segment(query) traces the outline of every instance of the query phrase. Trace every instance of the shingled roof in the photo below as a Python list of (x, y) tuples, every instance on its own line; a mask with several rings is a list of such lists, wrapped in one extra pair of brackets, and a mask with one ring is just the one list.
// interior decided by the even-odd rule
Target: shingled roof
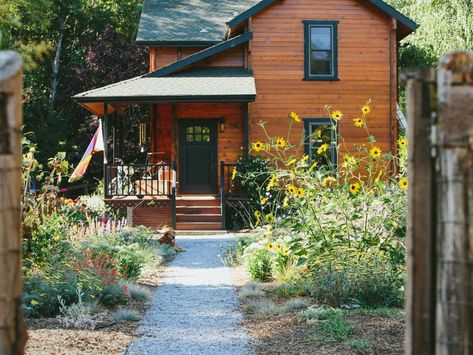
[(136, 43), (142, 45), (183, 45), (206, 46), (215, 44), (222, 41), (224, 35), (225, 23), (234, 18), (249, 8), (260, 2), (260, 0), (144, 0), (143, 8), (140, 21)]

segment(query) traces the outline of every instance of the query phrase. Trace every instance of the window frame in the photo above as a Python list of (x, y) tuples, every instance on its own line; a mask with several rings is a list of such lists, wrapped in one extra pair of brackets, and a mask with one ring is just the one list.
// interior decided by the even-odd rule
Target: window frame
[[(339, 81), (338, 72), (338, 27), (339, 21), (303, 20), (304, 28), (304, 80), (313, 81)], [(331, 28), (332, 54), (332, 74), (311, 74), (311, 28), (318, 27), (324, 28), (329, 27)]]
[(331, 131), (331, 143), (329, 149), (331, 154), (330, 156), (334, 169), (338, 169), (338, 144), (337, 140), (339, 127), (337, 121), (329, 118), (309, 118), (304, 120), (304, 149), (305, 153), (309, 156), (310, 161), (312, 161), (311, 146), (311, 127), (319, 125), (330, 125), (335, 126), (336, 129)]

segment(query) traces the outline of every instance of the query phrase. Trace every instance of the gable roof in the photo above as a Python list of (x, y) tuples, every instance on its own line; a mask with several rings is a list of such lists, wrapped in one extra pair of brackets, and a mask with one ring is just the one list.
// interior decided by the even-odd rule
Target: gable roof
[[(420, 26), (415, 22), (392, 7), (385, 2), (381, 0), (359, 0), (364, 2), (367, 1), (390, 16), (396, 19), (401, 26), (402, 26), (399, 38), (404, 38), (409, 34), (414, 31)], [(235, 28), (253, 16), (270, 6), (276, 2), (284, 0), (262, 0), (250, 8), (235, 17), (229, 21), (226, 22), (226, 25), (231, 29)]]
[(150, 46), (157, 45), (177, 45), (208, 46), (216, 43), (222, 41), (225, 28), (225, 23), (259, 2), (261, 0), (144, 0), (142, 12), (140, 20), (139, 28), (136, 40), (137, 44)]
[(224, 51), (242, 44), (247, 42), (253, 38), (253, 32), (248, 32), (241, 35), (237, 36), (205, 49), (187, 57), (161, 68), (154, 71), (146, 75), (146, 77), (162, 77), (176, 72), (187, 67)]

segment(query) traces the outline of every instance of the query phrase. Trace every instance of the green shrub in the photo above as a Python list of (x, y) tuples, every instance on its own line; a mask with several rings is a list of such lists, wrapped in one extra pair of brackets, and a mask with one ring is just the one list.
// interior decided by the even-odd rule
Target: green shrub
[(243, 259), (243, 255), (247, 247), (257, 240), (256, 236), (251, 235), (249, 236), (245, 236), (237, 237), (235, 244), (231, 246), (223, 252), (222, 259), (225, 265), (229, 267), (234, 267), (242, 265), (244, 261)]
[(333, 319), (342, 315), (342, 310), (333, 308), (328, 306), (315, 306), (299, 312), (297, 316), (298, 320), (302, 322), (306, 322), (324, 320)]
[(323, 337), (323, 340), (331, 342), (333, 341), (340, 342), (345, 341), (353, 332), (355, 327), (347, 322), (341, 317), (335, 317), (319, 324), (319, 331)]
[(255, 301), (248, 303), (247, 307), (249, 311), (258, 315), (263, 316), (275, 316), (279, 315), (282, 311), (282, 308), (279, 307), (274, 303), (270, 301), (266, 300), (262, 300), (260, 301)]
[(271, 291), (276, 296), (285, 298), (292, 297), (302, 297), (311, 295), (312, 286), (311, 281), (306, 278), (301, 278), (293, 280), (288, 283), (284, 283), (278, 286)]
[(314, 286), (312, 290), (312, 295), (318, 302), (337, 307), (353, 304), (366, 307), (402, 307), (404, 302), (404, 270), (393, 264), (389, 258), (382, 252), (375, 250), (364, 252), (348, 248), (339, 247), (329, 252), (321, 255), (311, 266)]
[(264, 249), (259, 249), (252, 254), (249, 258), (247, 268), (249, 274), (251, 279), (255, 281), (264, 282), (269, 282), (272, 278), (272, 262), (271, 255), (268, 250)]
[(127, 286), (129, 295), (131, 299), (136, 300), (142, 301), (144, 300), (148, 300), (152, 298), (152, 294), (151, 293), (146, 287), (131, 283), (126, 283), (125, 285)]
[(120, 274), (124, 277), (128, 279), (135, 279), (139, 277), (140, 273), (145, 261), (143, 256), (138, 253), (125, 249), (120, 249), (116, 255), (116, 261), (119, 268)]
[(139, 312), (135, 310), (131, 309), (119, 309), (113, 313), (113, 319), (117, 321), (138, 321), (142, 318)]
[(122, 284), (112, 283), (103, 287), (99, 296), (99, 300), (102, 305), (109, 307), (113, 307), (117, 305), (123, 305), (129, 303), (130, 297), (127, 286)]

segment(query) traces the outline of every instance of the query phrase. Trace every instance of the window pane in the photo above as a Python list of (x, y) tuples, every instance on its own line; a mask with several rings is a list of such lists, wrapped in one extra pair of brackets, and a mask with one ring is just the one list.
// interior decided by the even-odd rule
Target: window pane
[(203, 128), (202, 132), (205, 133), (210, 133), (210, 131), (208, 127), (203, 127)]
[(188, 134), (194, 133), (193, 132), (193, 127), (187, 127), (187, 130), (186, 130)]
[(193, 142), (193, 135), (189, 134), (191, 135), (187, 135), (186, 138), (187, 142)]
[(197, 142), (201, 142), (202, 140), (202, 135), (200, 134), (196, 134), (195, 137), (195, 141)]
[(204, 142), (210, 142), (210, 135), (208, 134), (204, 134), (203, 139)]
[(332, 48), (331, 37), (332, 39), (331, 32), (331, 27), (311, 27), (311, 49), (314, 50), (331, 50)]
[(200, 126), (195, 126), (194, 130), (196, 134), (197, 133), (201, 133), (202, 131), (202, 127)]
[(311, 74), (318, 75), (332, 75), (332, 69), (331, 52), (327, 51), (312, 51), (311, 54)]

